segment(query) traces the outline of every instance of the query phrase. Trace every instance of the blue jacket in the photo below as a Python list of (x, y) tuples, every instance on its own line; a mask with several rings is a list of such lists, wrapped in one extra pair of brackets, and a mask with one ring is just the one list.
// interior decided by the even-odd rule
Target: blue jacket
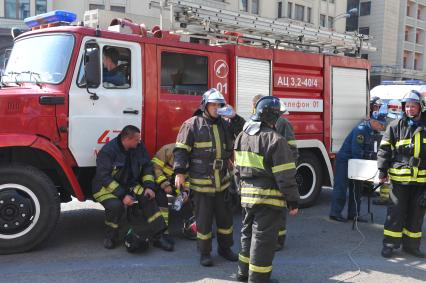
[(337, 154), (337, 158), (344, 159), (376, 159), (376, 154), (374, 151), (374, 141), (378, 141), (377, 146), (378, 147), (380, 143), (380, 134), (372, 129), (369, 121), (362, 121), (359, 125), (352, 129), (350, 133), (345, 139), (343, 144)]
[(126, 77), (125, 77), (124, 73), (120, 71), (116, 68), (110, 71), (108, 71), (105, 67), (103, 70), (103, 82), (106, 82), (114, 84), (116, 86), (121, 86), (127, 83)]

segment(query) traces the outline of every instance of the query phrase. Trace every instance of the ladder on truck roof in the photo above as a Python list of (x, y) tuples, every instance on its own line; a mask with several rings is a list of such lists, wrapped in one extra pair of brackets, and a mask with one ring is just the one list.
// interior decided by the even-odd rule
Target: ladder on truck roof
[(163, 1), (151, 1), (150, 6), (158, 8), (162, 11), (164, 7), (170, 9), (170, 22), (172, 29), (175, 33), (186, 34), (194, 34), (197, 36), (204, 36), (209, 39), (211, 43), (220, 44), (233, 42), (240, 43), (265, 44), (280, 48), (310, 50), (317, 48), (319, 52), (330, 53), (353, 53), (359, 55), (361, 51), (376, 51), (376, 48), (372, 46), (368, 41), (369, 37), (365, 35), (354, 33), (339, 33), (319, 28), (315, 28), (282, 20), (277, 20), (234, 12), (227, 10), (205, 6), (182, 0), (167, 0)]

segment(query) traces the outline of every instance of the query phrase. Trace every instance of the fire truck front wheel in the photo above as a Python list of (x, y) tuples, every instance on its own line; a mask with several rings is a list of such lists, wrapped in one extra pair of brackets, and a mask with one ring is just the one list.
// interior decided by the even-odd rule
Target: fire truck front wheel
[(322, 173), (321, 164), (317, 156), (313, 152), (301, 150), (300, 154), (297, 167), (296, 180), (299, 187), (300, 201), (299, 206), (302, 208), (310, 207), (315, 203), (321, 191), (322, 181)]
[(0, 167), (0, 254), (6, 254), (22, 252), (33, 249), (45, 240), (53, 230), (58, 220), (60, 212), (60, 201), (58, 193), (54, 185), (47, 175), (35, 167), (23, 165), (5, 165)]

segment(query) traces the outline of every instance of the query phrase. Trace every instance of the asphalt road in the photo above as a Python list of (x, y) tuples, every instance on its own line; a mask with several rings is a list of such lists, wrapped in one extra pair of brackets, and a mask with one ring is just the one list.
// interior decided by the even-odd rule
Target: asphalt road
[[(102, 248), (103, 228), (103, 212), (100, 205), (90, 202), (82, 203), (75, 201), (62, 206), (62, 214), (55, 232), (49, 240), (40, 248), (29, 253), (0, 256), (0, 282), (230, 282), (234, 281), (237, 264), (228, 262), (217, 256), (214, 243), (214, 256), (215, 266), (209, 268), (201, 267), (198, 262), (199, 258), (195, 246), (195, 242), (181, 238), (178, 229), (179, 219), (173, 218), (172, 229), (176, 242), (175, 252), (167, 252), (153, 248), (143, 254), (128, 254), (123, 245), (111, 251)], [(316, 206), (302, 211), (298, 216), (289, 219), (287, 244), (284, 250), (276, 254), (274, 261), (273, 277), (283, 282), (337, 282), (341, 280), (345, 282), (426, 282), (426, 260), (420, 260), (398, 251), (392, 260), (385, 260), (380, 255), (381, 244), (385, 214), (385, 206), (373, 206), (375, 224), (360, 223), (359, 227), (365, 238), (357, 231), (353, 231), (351, 223), (340, 223), (329, 221), (328, 216), (331, 193), (330, 189), (324, 189)], [(233, 217), (235, 222), (234, 248), (237, 252), (239, 245), (239, 232), (241, 216), (237, 214)], [(347, 254), (352, 251), (353, 263)], [(422, 247), (426, 250), (426, 242), (424, 238)], [(366, 207), (364, 199), (363, 211)], [(356, 265), (360, 267), (360, 274)]]

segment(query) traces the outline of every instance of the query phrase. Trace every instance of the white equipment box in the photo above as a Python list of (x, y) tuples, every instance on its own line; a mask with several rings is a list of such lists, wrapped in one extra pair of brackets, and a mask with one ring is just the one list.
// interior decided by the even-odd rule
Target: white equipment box
[(377, 161), (375, 160), (353, 159), (349, 159), (348, 166), (348, 177), (349, 179), (365, 181), (376, 183), (380, 182), (379, 181), (378, 174)]

